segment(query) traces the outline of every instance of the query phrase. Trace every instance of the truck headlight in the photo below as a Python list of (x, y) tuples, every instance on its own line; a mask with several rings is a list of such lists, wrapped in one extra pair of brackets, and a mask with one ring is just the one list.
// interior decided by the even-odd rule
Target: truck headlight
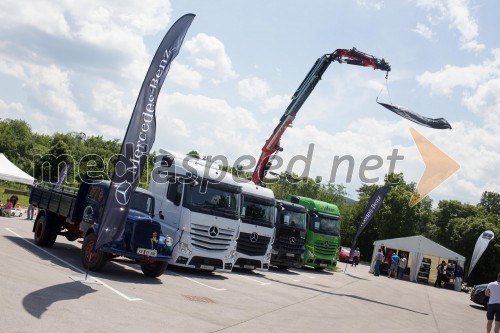
[(188, 244), (183, 242), (180, 242), (179, 245), (180, 251), (188, 255), (189, 256), (190, 256), (192, 252), (189, 248)]
[(173, 239), (169, 236), (167, 236), (165, 240), (165, 244), (167, 247), (171, 247), (173, 244)]
[(234, 258), (236, 254), (236, 250), (231, 250), (228, 255), (225, 256), (226, 261), (227, 260), (231, 260), (234, 259)]

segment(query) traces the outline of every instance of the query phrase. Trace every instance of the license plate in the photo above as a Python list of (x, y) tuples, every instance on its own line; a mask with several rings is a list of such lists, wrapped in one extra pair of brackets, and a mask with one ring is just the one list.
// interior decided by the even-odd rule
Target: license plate
[(296, 255), (292, 253), (286, 253), (286, 256), (289, 257), (293, 257)]
[(324, 263), (320, 264), (320, 267), (327, 267), (327, 264), (322, 264)]
[(137, 248), (137, 254), (146, 255), (146, 256), (155, 257), (157, 256), (157, 250), (154, 250), (142, 248)]
[(206, 265), (200, 265), (200, 268), (206, 270), (214, 270), (215, 268), (214, 266)]
[(247, 269), (253, 269), (251, 270), (255, 269), (255, 266), (249, 265), (244, 265), (244, 268)]

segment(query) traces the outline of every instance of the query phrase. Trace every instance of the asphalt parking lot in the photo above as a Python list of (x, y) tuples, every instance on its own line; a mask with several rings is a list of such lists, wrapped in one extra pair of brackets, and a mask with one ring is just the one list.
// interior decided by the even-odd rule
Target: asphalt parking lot
[(159, 279), (146, 278), (137, 266), (110, 262), (99, 274), (91, 272), (84, 282), (85, 273), (80, 264), (80, 243), (68, 241), (60, 236), (52, 248), (39, 248), (32, 243), (32, 222), (21, 218), (0, 218), (0, 256), (2, 263), (0, 273), (0, 332), (116, 332), (311, 332), (449, 332), (483, 332), (486, 324), (485, 310), (470, 301), (468, 294), (413, 283), (374, 276), (368, 273), (368, 266), (360, 265), (356, 268), (340, 264), (341, 269), (335, 272), (298, 269), (287, 271), (272, 269), (266, 272), (250, 272), (214, 273), (170, 267)]

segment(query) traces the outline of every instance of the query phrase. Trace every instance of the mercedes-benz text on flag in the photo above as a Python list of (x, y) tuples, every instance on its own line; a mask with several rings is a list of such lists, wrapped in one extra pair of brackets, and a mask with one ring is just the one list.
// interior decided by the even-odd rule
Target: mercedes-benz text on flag
[(173, 60), (178, 54), (185, 36), (195, 16), (194, 14), (186, 14), (176, 21), (166, 34), (154, 56), (144, 80), (136, 102), (122, 145), (120, 155), (115, 167), (110, 189), (100, 221), (100, 225), (96, 242), (95, 249), (99, 249), (102, 245), (122, 238), (129, 209), (130, 199), (141, 177), (147, 158), (155, 139), (156, 125), (155, 111), (157, 99), (161, 88)]

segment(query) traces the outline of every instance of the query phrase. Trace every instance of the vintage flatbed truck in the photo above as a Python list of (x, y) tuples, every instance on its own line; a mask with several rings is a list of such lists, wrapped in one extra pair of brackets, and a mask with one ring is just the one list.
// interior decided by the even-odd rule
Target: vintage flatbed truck
[(99, 227), (99, 222), (110, 187), (110, 181), (85, 181), (77, 188), (65, 187), (59, 190), (54, 184), (42, 183), (32, 188), (29, 201), (33, 206), (38, 207), (38, 212), (33, 228), (35, 244), (46, 247), (52, 246), (55, 242), (58, 235), (65, 236), (70, 242), (83, 238), (81, 257), (83, 267), (92, 271), (100, 271), (108, 261), (124, 261), (139, 264), (143, 273), (147, 276), (157, 277), (163, 274), (167, 266), (167, 260), (171, 258), (172, 248), (172, 239), (162, 234), (160, 224), (153, 221), (154, 203), (154, 197), (149, 191), (137, 188), (132, 196), (130, 208), (126, 223), (123, 239), (105, 244), (96, 251), (94, 247)]

